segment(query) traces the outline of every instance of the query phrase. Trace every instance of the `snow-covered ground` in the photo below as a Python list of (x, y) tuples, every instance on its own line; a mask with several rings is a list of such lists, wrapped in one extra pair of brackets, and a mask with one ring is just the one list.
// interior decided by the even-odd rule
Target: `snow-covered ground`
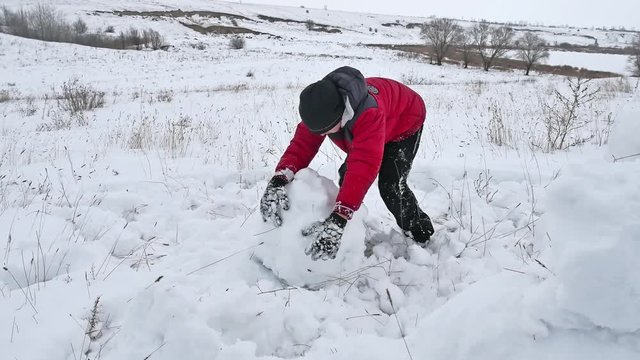
[[(3, 359), (406, 359), (637, 359), (640, 355), (640, 278), (635, 274), (640, 255), (640, 158), (628, 156), (640, 153), (640, 99), (635, 80), (598, 80), (587, 85), (602, 88), (596, 100), (579, 109), (580, 128), (572, 132), (567, 141), (583, 144), (563, 151), (545, 152), (545, 105), (553, 105), (554, 90), (568, 91), (565, 78), (431, 66), (386, 51), (357, 45), (361, 35), (305, 34), (304, 25), (260, 25), (285, 36), (281, 39), (252, 35), (243, 50), (229, 50), (228, 38), (200, 35), (174, 21), (85, 14), (104, 9), (150, 10), (162, 7), (155, 2), (55, 1), (71, 18), (81, 14), (90, 27), (151, 27), (163, 33), (174, 47), (169, 51), (117, 51), (35, 41), (0, 34), (0, 87), (14, 99), (0, 103), (0, 322), (0, 347)], [(256, 206), (297, 122), (297, 96), (304, 86), (343, 64), (354, 66), (369, 76), (384, 76), (406, 81), (425, 98), (428, 111), (427, 123), (409, 181), (424, 209), (432, 216), (437, 232), (427, 250), (406, 242), (373, 186), (354, 220), (348, 226), (336, 261), (313, 263), (304, 254), (300, 227), (327, 216), (336, 192), (337, 170), (345, 156), (327, 141), (312, 164), (288, 188), (292, 203), (281, 229), (262, 222)], [(74, 78), (105, 93), (105, 107), (74, 117), (59, 108), (52, 94)], [(179, 7), (305, 19), (304, 9), (244, 5), (194, 0)], [(330, 18), (369, 27), (362, 15), (340, 13)], [(418, 35), (384, 27), (393, 41)], [(57, 126), (71, 120), (71, 127)]]
[(593, 70), (611, 72), (626, 75), (630, 75), (629, 67), (628, 56), (623, 55), (588, 53), (583, 53), (556, 51), (550, 51), (550, 55), (546, 63), (550, 65), (566, 65)]

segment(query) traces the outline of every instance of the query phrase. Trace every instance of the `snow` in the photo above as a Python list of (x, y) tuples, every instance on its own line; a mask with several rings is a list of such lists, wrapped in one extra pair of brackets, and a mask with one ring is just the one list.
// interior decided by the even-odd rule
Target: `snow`
[[(344, 35), (306, 34), (304, 27), (278, 23), (257, 25), (288, 36), (278, 39), (252, 35), (240, 52), (228, 49), (226, 37), (199, 35), (175, 22), (99, 14), (87, 16), (90, 28), (114, 24), (118, 29), (133, 26), (158, 28), (176, 48), (169, 51), (115, 51), (21, 39), (0, 33), (0, 87), (16, 99), (0, 103), (0, 313), (0, 346), (6, 359), (284, 359), (391, 359), (412, 357), (416, 359), (637, 359), (640, 353), (638, 300), (640, 291), (635, 269), (640, 257), (638, 178), (638, 118), (640, 99), (632, 81), (595, 80), (592, 84), (611, 89), (577, 112), (585, 124), (571, 135), (581, 145), (553, 153), (540, 150), (546, 135), (540, 114), (555, 90), (568, 91), (565, 78), (431, 65), (397, 56), (394, 52), (357, 45), (375, 36), (354, 31)], [(337, 170), (345, 156), (327, 140), (310, 166), (287, 187), (293, 208), (284, 213), (284, 227), (275, 229), (259, 217), (258, 201), (297, 123), (297, 97), (304, 86), (345, 63), (358, 68), (367, 76), (386, 76), (408, 82), (427, 102), (428, 119), (408, 182), (424, 210), (432, 217), (436, 232), (427, 249), (411, 243), (401, 233), (373, 184), (362, 208), (348, 225), (336, 261), (313, 262), (303, 254), (309, 240), (300, 235), (300, 228), (327, 217), (337, 190)], [(67, 117), (50, 95), (73, 77), (106, 93), (105, 107), (85, 113), (85, 124), (55, 129), (54, 120)], [(314, 20), (330, 17), (323, 9), (308, 15), (300, 9), (191, 0), (179, 7)], [(101, 9), (159, 9), (157, 2), (116, 2), (56, 1), (70, 17)], [(335, 24), (369, 26), (394, 18), (338, 12)], [(418, 41), (416, 32), (380, 27), (380, 42)], [(491, 141), (497, 120), (502, 123), (504, 146)], [(23, 110), (31, 100), (37, 111), (30, 115)], [(202, 41), (205, 51), (191, 47)], [(169, 91), (170, 101), (157, 96)]]
[(629, 75), (628, 65), (628, 56), (622, 55), (591, 53), (585, 53), (557, 51), (549, 51), (550, 55), (547, 61), (548, 65), (565, 65), (599, 71), (604, 71), (616, 73), (624, 75)]
[(594, 325), (609, 328), (619, 332), (633, 332), (640, 329), (640, 313), (636, 305), (640, 299), (640, 280), (633, 274), (637, 259), (640, 254), (640, 218), (639, 214), (640, 196), (637, 190), (639, 169), (637, 161), (632, 163), (612, 163), (591, 168), (581, 166), (568, 168), (567, 173), (550, 187), (548, 216), (544, 221), (554, 245), (552, 266), (558, 277), (559, 285), (556, 296), (559, 306), (573, 313), (579, 314)]
[(630, 101), (621, 105), (617, 114), (615, 125), (612, 129), (608, 146), (609, 150), (613, 157), (620, 158), (640, 153), (640, 142), (637, 138), (637, 135), (640, 131), (640, 121), (638, 121), (640, 114), (640, 108), (637, 103)]

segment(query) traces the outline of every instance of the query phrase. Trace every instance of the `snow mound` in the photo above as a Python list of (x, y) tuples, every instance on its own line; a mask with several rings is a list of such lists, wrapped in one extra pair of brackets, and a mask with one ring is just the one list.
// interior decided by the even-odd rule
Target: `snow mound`
[(640, 104), (634, 103), (630, 103), (623, 107), (616, 117), (608, 142), (610, 152), (617, 158), (620, 158), (640, 153), (640, 141), (638, 141), (638, 134), (640, 134)]
[(559, 284), (555, 293), (559, 306), (593, 324), (623, 332), (632, 332), (640, 329), (640, 278), (636, 272), (640, 261), (640, 193), (637, 188), (640, 183), (640, 160), (618, 163), (593, 163), (588, 166), (573, 167), (551, 186), (548, 201), (548, 210), (544, 217), (544, 226), (553, 243), (552, 269), (557, 275)]
[(261, 239), (265, 243), (257, 249), (254, 255), (264, 266), (272, 270), (274, 274), (289, 285), (300, 286), (321, 287), (326, 281), (333, 281), (361, 267), (364, 257), (364, 247), (365, 230), (362, 219), (365, 215), (364, 206), (356, 213), (345, 229), (336, 259), (324, 261), (320, 260), (314, 261), (303, 252), (312, 241), (312, 237), (303, 237), (300, 230), (316, 221), (320, 221), (324, 219), (331, 213), (338, 190), (335, 184), (330, 180), (320, 176), (312, 170), (306, 169), (299, 172), (294, 179), (287, 187), (287, 191), (290, 201), (290, 210), (283, 212), (283, 226), (272, 231), (267, 230), (273, 225), (269, 223), (256, 225), (268, 231), (261, 235)]

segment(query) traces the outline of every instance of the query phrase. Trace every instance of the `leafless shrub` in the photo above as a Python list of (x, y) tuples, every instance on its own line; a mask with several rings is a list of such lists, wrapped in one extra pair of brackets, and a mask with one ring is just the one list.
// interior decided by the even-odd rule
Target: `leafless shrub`
[(88, 28), (87, 25), (82, 19), (78, 18), (72, 25), (73, 29), (74, 29), (75, 33), (79, 34), (83, 34), (87, 32)]
[(123, 44), (123, 48), (128, 48), (133, 47), (136, 49), (140, 50), (145, 43), (144, 39), (143, 39), (142, 35), (138, 29), (132, 27), (126, 32), (120, 32), (120, 38)]
[(158, 102), (165, 102), (169, 103), (173, 101), (173, 98), (174, 94), (172, 90), (162, 90), (157, 94), (156, 98)]
[(435, 55), (436, 65), (442, 65), (442, 60), (447, 54), (451, 45), (459, 35), (461, 28), (451, 19), (441, 18), (437, 18), (426, 23), (422, 26), (421, 35), (426, 41), (427, 45), (431, 47)]
[(208, 47), (207, 46), (206, 44), (202, 42), (197, 42), (199, 43), (191, 44), (192, 49), (193, 48), (199, 50), (204, 50)]
[(315, 28), (316, 25), (314, 21), (310, 19), (309, 19), (305, 21), (305, 27), (308, 29), (306, 30), (311, 30)]
[(38, 110), (38, 108), (36, 104), (35, 103), (35, 97), (33, 96), (29, 96), (24, 99), (24, 102), (20, 105), (18, 109), (21, 115), (27, 117), (33, 116)]
[(537, 35), (531, 32), (526, 32), (520, 39), (515, 42), (517, 50), (517, 57), (521, 60), (525, 62), (526, 66), (525, 75), (529, 75), (530, 71), (534, 65), (550, 57), (549, 56), (548, 47), (544, 39)]
[(591, 79), (576, 78), (569, 81), (570, 94), (565, 95), (556, 89), (553, 90), (553, 98), (552, 102), (543, 101), (541, 104), (543, 111), (543, 120), (546, 131), (546, 140), (542, 147), (547, 151), (562, 150), (575, 145), (581, 144), (589, 140), (589, 138), (582, 138), (573, 135), (575, 131), (585, 126), (587, 121), (580, 119), (578, 115), (578, 109), (593, 101), (600, 90), (591, 86)]
[(159, 32), (152, 29), (147, 29), (149, 30), (145, 30), (144, 37), (145, 39), (153, 50), (158, 50), (162, 48), (165, 44), (165, 42), (164, 38)]
[(78, 79), (74, 79), (64, 83), (63, 82), (61, 94), (55, 94), (58, 101), (58, 107), (62, 110), (73, 114), (80, 113), (84, 111), (102, 107), (104, 106), (104, 97), (106, 93), (94, 90), (91, 86), (80, 83)]
[(104, 31), (106, 33), (115, 33), (115, 27), (112, 25), (110, 25), (106, 27)]
[(474, 47), (481, 59), (483, 68), (486, 72), (490, 69), (495, 59), (504, 56), (509, 50), (514, 34), (513, 29), (504, 26), (498, 27), (491, 27), (488, 22), (482, 21), (471, 28), (471, 35)]
[(241, 91), (245, 91), (250, 89), (249, 88), (248, 84), (244, 83), (238, 83), (236, 84), (231, 84), (221, 85), (211, 89), (210, 91), (214, 92), (223, 91), (231, 91), (237, 93)]
[(229, 45), (231, 47), (229, 48), (238, 50), (239, 49), (243, 49), (245, 46), (245, 42), (244, 38), (237, 36), (235, 36), (230, 40)]
[(12, 100), (12, 97), (9, 91), (7, 90), (0, 90), (0, 103), (6, 102)]

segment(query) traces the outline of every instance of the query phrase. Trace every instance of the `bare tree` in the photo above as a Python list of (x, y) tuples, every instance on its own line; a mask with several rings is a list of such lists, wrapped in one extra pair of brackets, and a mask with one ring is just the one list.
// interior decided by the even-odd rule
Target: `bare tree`
[(79, 34), (83, 34), (87, 32), (88, 28), (86, 23), (80, 18), (79, 18), (72, 24), (73, 30), (74, 28), (75, 33)]
[(436, 65), (442, 65), (442, 60), (446, 55), (452, 43), (454, 42), (461, 30), (460, 26), (456, 24), (452, 19), (438, 18), (426, 23), (422, 26), (421, 36), (426, 39), (427, 45), (431, 46), (435, 55)]
[(549, 57), (549, 52), (547, 43), (539, 36), (531, 32), (527, 32), (515, 43), (517, 50), (517, 57), (526, 63), (526, 68), (525, 75), (529, 75), (530, 71), (534, 65)]
[(28, 18), (29, 24), (39, 39), (47, 41), (65, 41), (70, 37), (71, 31), (68, 25), (64, 21), (64, 16), (52, 6), (43, 4), (38, 4), (35, 9), (30, 12)]
[(630, 65), (630, 69), (634, 77), (635, 76), (640, 77), (640, 35), (636, 35), (636, 36), (631, 45), (633, 51), (628, 60)]
[(513, 29), (505, 26), (497, 27), (491, 27), (488, 22), (482, 21), (471, 28), (471, 35), (474, 47), (481, 59), (484, 71), (488, 71), (492, 65), (495, 59), (504, 56), (509, 50), (514, 34)]
[(464, 69), (468, 68), (469, 63), (473, 49), (471, 36), (465, 31), (461, 29), (461, 30), (455, 40), (455, 44), (462, 57), (462, 62)]

